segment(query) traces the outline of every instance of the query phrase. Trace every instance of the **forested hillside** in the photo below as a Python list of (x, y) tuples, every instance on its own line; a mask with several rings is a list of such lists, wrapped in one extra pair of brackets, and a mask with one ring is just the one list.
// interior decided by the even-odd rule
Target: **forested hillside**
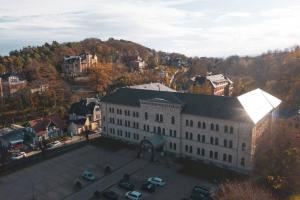
[[(11, 72), (17, 72), (23, 75), (30, 82), (37, 80), (44, 80), (51, 83), (51, 90), (58, 91), (64, 88), (64, 92), (60, 98), (68, 98), (68, 87), (59, 74), (61, 70), (60, 65), (62, 60), (65, 55), (77, 55), (84, 52), (88, 52), (97, 55), (101, 64), (107, 65), (108, 63), (114, 69), (120, 69), (110, 72), (113, 76), (98, 76), (103, 79), (108, 78), (116, 79), (107, 81), (104, 90), (110, 86), (113, 82), (120, 85), (120, 80), (125, 80), (130, 83), (130, 77), (134, 78), (127, 69), (130, 56), (139, 55), (148, 63), (148, 69), (153, 69), (160, 65), (177, 67), (186, 66), (189, 70), (178, 75), (176, 84), (181, 88), (185, 89), (185, 82), (191, 77), (197, 74), (204, 74), (209, 71), (216, 73), (223, 73), (232, 78), (235, 83), (235, 88), (234, 92), (236, 95), (258, 87), (266, 90), (274, 95), (286, 100), (287, 104), (300, 104), (300, 48), (297, 47), (283, 51), (277, 51), (265, 53), (261, 55), (253, 57), (245, 57), (233, 56), (226, 58), (187, 57), (181, 54), (156, 51), (132, 42), (123, 40), (116, 40), (112, 38), (106, 41), (102, 41), (98, 39), (87, 39), (80, 42), (73, 42), (60, 44), (54, 41), (50, 44), (46, 43), (38, 47), (26, 47), (21, 50), (12, 51), (8, 56), (0, 56), (0, 73)], [(129, 74), (122, 78), (126, 69)], [(150, 81), (148, 76), (145, 82)], [(139, 78), (138, 82), (144, 82)]]

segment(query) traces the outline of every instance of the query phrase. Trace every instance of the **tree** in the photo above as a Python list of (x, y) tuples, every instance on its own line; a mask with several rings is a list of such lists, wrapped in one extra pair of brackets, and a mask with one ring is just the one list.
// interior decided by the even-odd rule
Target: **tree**
[(275, 200), (275, 197), (267, 190), (262, 188), (248, 180), (249, 181), (240, 181), (226, 182), (220, 185), (219, 190), (218, 188), (217, 194), (215, 199), (218, 200)]

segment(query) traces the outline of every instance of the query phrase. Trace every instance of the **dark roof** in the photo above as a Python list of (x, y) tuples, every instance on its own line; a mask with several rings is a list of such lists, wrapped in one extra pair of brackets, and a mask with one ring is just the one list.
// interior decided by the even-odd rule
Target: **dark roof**
[(144, 90), (125, 88), (121, 88), (113, 93), (102, 98), (102, 102), (132, 106), (140, 107), (140, 100), (147, 100), (156, 101), (160, 98), (160, 102), (167, 102), (181, 105), (183, 107), (182, 112), (186, 114), (197, 115), (207, 117), (246, 122), (253, 123), (239, 101), (236, 97), (215, 96), (209, 95), (198, 94), (184, 93), (173, 92)]
[(94, 102), (89, 102), (85, 99), (83, 100), (82, 100), (78, 102), (72, 104), (69, 110), (69, 114), (74, 114), (82, 116), (86, 116), (88, 114), (92, 114), (95, 106), (96, 106), (96, 103)]
[(79, 125), (84, 125), (86, 122), (87, 118), (80, 118), (82, 119), (71, 120), (68, 122), (73, 123)]
[(288, 108), (287, 108), (279, 110), (279, 117), (282, 118), (287, 118), (298, 115), (300, 116), (300, 107), (290, 107)]
[(29, 123), (30, 127), (34, 129), (36, 133), (36, 134), (41, 135), (45, 133), (46, 133), (46, 129), (52, 122), (58, 128), (62, 130), (65, 126), (65, 122), (58, 117), (56, 116), (48, 116), (50, 117), (36, 119), (34, 120), (29, 121)]

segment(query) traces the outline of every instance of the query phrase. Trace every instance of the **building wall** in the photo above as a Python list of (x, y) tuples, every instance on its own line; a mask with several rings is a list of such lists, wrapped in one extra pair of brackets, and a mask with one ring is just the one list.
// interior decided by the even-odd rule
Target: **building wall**
[[(252, 138), (253, 130), (257, 136), (262, 132), (262, 128), (256, 130), (253, 124), (240, 123), (233, 121), (218, 119), (192, 115), (182, 114), (180, 106), (175, 104), (156, 103), (149, 101), (141, 101), (141, 107), (135, 107), (103, 103), (101, 107), (102, 111), (102, 128), (103, 134), (116, 138), (134, 143), (138, 143), (142, 140), (160, 132), (164, 137), (166, 141), (164, 150), (174, 153), (179, 156), (188, 157), (197, 160), (201, 160), (205, 162), (217, 165), (221, 167), (229, 168), (240, 171), (249, 171), (252, 167), (254, 149), (252, 143), (257, 137)], [(156, 120), (157, 114), (163, 117), (162, 121)], [(134, 113), (139, 113), (138, 117), (134, 117)], [(129, 110), (130, 116), (124, 114)], [(147, 113), (148, 119), (145, 118), (145, 113)], [(214, 130), (210, 129), (213, 123)], [(174, 125), (172, 122), (172, 117), (174, 117)], [(122, 109), (122, 114), (119, 113)], [(202, 124), (205, 123), (205, 128)], [(212, 157), (210, 156), (212, 150)]]

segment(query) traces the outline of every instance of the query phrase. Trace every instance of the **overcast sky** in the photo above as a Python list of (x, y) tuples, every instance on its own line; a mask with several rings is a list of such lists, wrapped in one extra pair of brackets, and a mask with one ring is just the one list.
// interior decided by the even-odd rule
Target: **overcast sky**
[(294, 0), (79, 0), (0, 0), (0, 54), (4, 55), (12, 50), (31, 45), (37, 45), (55, 40), (60, 42), (71, 41), (79, 41), (91, 37), (95, 37), (105, 40), (111, 37), (133, 41), (154, 49), (163, 51), (183, 53), (190, 56), (211, 56), (248, 55), (256, 55), (268, 50), (283, 49), (300, 43), (300, 0)]

